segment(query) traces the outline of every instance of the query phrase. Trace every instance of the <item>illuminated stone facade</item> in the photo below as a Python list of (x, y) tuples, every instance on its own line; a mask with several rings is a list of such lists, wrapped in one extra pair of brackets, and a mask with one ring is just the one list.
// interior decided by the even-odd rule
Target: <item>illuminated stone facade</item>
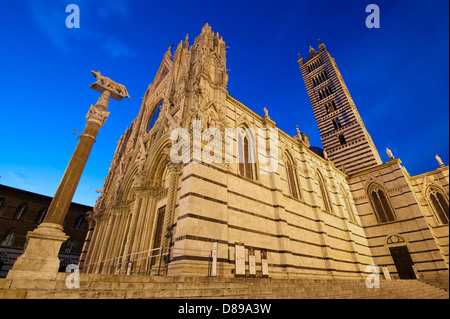
[[(414, 267), (420, 276), (448, 276), (448, 199), (449, 167), (444, 165), (431, 172), (411, 177), (400, 162), (389, 153), (390, 161), (383, 163), (360, 117), (334, 61), (321, 42), (318, 51), (311, 49), (307, 61), (299, 57), (300, 67), (319, 127), (325, 152), (309, 146), (308, 136), (300, 132), (291, 136), (280, 130), (269, 130), (277, 127), (266, 108), (262, 117), (231, 96), (227, 91), (226, 47), (223, 39), (206, 25), (190, 47), (187, 38), (179, 44), (172, 56), (172, 47), (167, 51), (153, 82), (145, 94), (139, 114), (120, 139), (101, 195), (94, 208), (95, 229), (90, 231), (86, 245), (87, 255), (82, 258), (80, 266), (85, 273), (117, 274), (126, 272), (146, 274), (191, 275), (205, 276), (211, 271), (213, 242), (217, 242), (217, 276), (235, 276), (235, 248), (238, 243), (245, 245), (246, 274), (249, 275), (248, 250), (255, 251), (257, 276), (261, 276), (261, 256), (267, 255), (269, 276), (288, 278), (305, 276), (331, 278), (364, 276), (367, 264), (387, 265), (392, 277), (414, 277)], [(227, 128), (247, 130), (243, 148), (235, 147), (231, 162), (192, 161), (194, 151), (188, 151), (189, 162), (174, 164), (169, 152), (177, 141), (170, 138), (173, 129), (184, 128), (195, 140), (196, 136), (195, 120), (201, 121), (201, 132), (214, 127), (223, 132)], [(276, 141), (277, 151), (275, 173), (269, 174), (265, 171), (260, 158)], [(238, 163), (237, 154), (258, 139), (247, 132), (261, 132), (257, 129), (267, 129), (252, 157), (245, 152), (244, 163)], [(221, 140), (221, 158), (226, 156), (226, 140)], [(236, 134), (232, 141), (233, 146), (240, 145)], [(209, 144), (207, 139), (200, 142), (203, 149)], [(255, 163), (247, 159), (256, 157)]]

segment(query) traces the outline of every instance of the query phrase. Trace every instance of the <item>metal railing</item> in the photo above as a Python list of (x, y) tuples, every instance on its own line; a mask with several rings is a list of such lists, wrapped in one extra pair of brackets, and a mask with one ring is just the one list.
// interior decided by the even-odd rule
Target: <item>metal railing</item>
[(188, 249), (172, 247), (160, 247), (152, 249), (133, 253), (112, 258), (89, 264), (84, 265), (81, 271), (85, 273), (114, 274), (139, 275), (146, 275), (167, 276), (168, 272), (168, 267), (173, 257), (179, 257), (186, 256), (188, 252), (194, 252), (196, 257), (202, 257), (207, 259), (208, 263), (208, 272), (207, 276), (211, 276), (212, 258), (212, 250), (192, 249)]

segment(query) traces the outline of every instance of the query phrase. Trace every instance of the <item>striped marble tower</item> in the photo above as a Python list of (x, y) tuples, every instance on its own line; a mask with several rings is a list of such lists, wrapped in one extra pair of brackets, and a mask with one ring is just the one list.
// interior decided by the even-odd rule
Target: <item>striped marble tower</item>
[(383, 163), (369, 134), (366, 129), (334, 60), (326, 49), (324, 45), (319, 39), (319, 52), (310, 46), (309, 54), (305, 62), (299, 55), (299, 64), (321, 137), (323, 147), (330, 160), (334, 163), (336, 167), (348, 174), (353, 174)]

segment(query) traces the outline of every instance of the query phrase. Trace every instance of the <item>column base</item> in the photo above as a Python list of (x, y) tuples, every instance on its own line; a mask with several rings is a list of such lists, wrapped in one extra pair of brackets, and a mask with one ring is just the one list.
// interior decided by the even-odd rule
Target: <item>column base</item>
[(34, 230), (27, 234), (28, 244), (23, 254), (17, 259), (12, 268), (8, 273), (7, 278), (10, 279), (44, 279), (55, 280), (58, 273), (60, 262), (58, 256), (62, 243), (66, 241), (69, 237), (63, 232), (63, 228), (60, 224), (46, 223), (42, 223)]

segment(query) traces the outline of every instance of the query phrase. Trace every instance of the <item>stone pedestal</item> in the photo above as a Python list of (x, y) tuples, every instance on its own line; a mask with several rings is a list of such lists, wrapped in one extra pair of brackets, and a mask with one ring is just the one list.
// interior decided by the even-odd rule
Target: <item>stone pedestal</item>
[(66, 241), (68, 238), (63, 231), (63, 227), (59, 224), (47, 223), (42, 223), (33, 231), (27, 234), (28, 243), (24, 253), (17, 259), (13, 267), (8, 273), (7, 278), (10, 279), (45, 279), (54, 280), (57, 275), (60, 263), (58, 256), (62, 243)]

